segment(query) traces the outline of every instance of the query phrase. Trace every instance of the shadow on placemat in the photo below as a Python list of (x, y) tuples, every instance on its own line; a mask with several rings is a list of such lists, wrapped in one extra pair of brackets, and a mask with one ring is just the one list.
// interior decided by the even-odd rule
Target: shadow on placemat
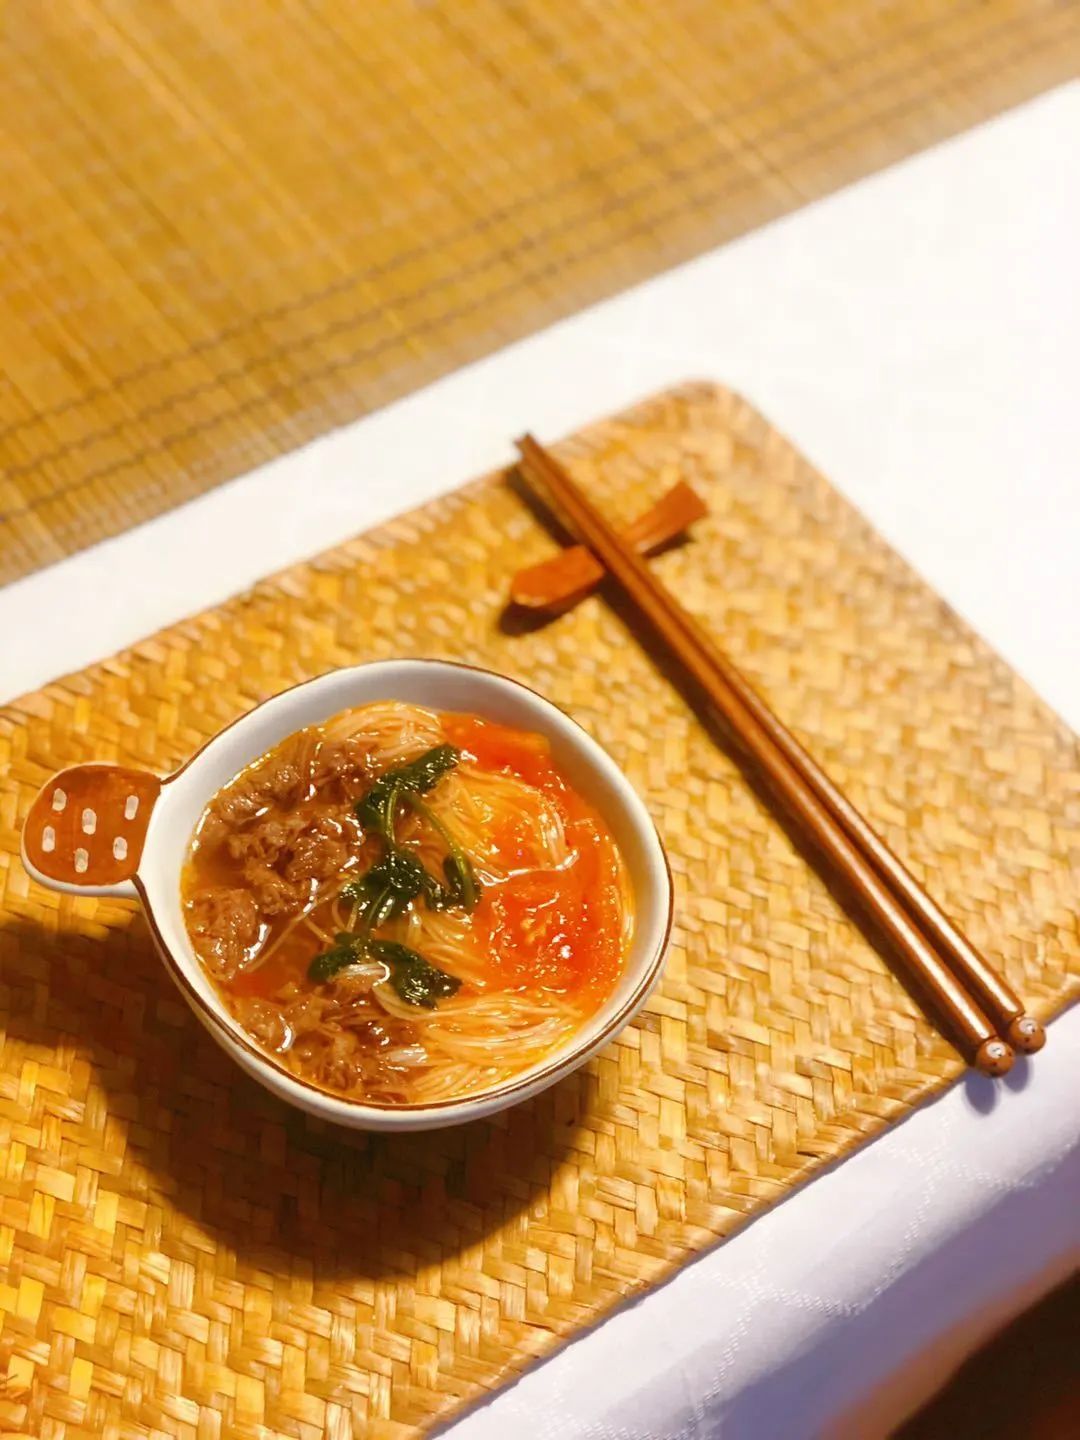
[[(0, 955), (19, 949), (19, 971), (7, 975), (12, 1002), (4, 1024), (8, 1041), (76, 1052), (86, 1058), (108, 1099), (112, 1122), (105, 1148), (134, 1156), (143, 1177), (124, 1198), (165, 1196), (196, 1231), (249, 1267), (270, 1267), (276, 1275), (308, 1273), (346, 1294), (382, 1278), (412, 1274), (426, 1261), (478, 1242), (546, 1192), (577, 1130), (577, 1086), (557, 1088), (506, 1113), (505, 1123), (478, 1122), (449, 1129), (401, 1135), (365, 1134), (327, 1125), (284, 1104), (237, 1069), (175, 993), (140, 912), (126, 925), (111, 926), (100, 937), (56, 936), (25, 922), (0, 921)], [(48, 969), (51, 1003), (40, 1013), (40, 992), (25, 977)]]

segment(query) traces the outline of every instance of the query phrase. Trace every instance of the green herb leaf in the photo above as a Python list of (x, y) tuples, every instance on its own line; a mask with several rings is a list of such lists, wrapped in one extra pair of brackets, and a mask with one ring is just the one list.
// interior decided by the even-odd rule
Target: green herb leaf
[(387, 851), (383, 859), (376, 863), (363, 879), (369, 890), (390, 890), (394, 900), (393, 914), (399, 913), (423, 890), (426, 879), (426, 872), (422, 864), (406, 849), (397, 846)]
[[(479, 887), (469, 858), (430, 809), (420, 798), (460, 761), (460, 752), (448, 743), (430, 749), (415, 760), (384, 773), (354, 808), (365, 829), (375, 831), (383, 841), (383, 856), (366, 874), (342, 887), (341, 897), (363, 917), (355, 932), (340, 932), (333, 946), (310, 962), (309, 977), (323, 983), (366, 953), (390, 965), (390, 983), (406, 1003), (431, 1008), (442, 998), (456, 993), (461, 981), (437, 968), (407, 946), (371, 938), (380, 925), (403, 912), (420, 893), (432, 910), (459, 904), (470, 911), (478, 901)], [(434, 827), (450, 851), (443, 864), (445, 885), (428, 872), (414, 853), (394, 840), (395, 808), (404, 798)]]
[(414, 811), (427, 821), (443, 840), (449, 852), (443, 863), (446, 884), (442, 885), (430, 875), (424, 889), (425, 899), (430, 909), (441, 909), (458, 904), (468, 911), (474, 909), (480, 897), (481, 887), (469, 857), (435, 812), (413, 792), (403, 796)]
[(457, 850), (444, 858), (444, 871), (451, 902), (459, 904), (467, 911), (472, 911), (478, 902), (481, 888), (470, 859), (464, 852)]
[(376, 883), (369, 883), (373, 872), (369, 871), (366, 875), (342, 888), (341, 894), (348, 904), (359, 907), (356, 919), (361, 922), (356, 929), (350, 932), (362, 940), (366, 940), (373, 930), (404, 907), (407, 901), (398, 907), (394, 890), (376, 878)]
[(362, 959), (365, 947), (365, 941), (361, 936), (346, 932), (337, 932), (334, 946), (314, 957), (309, 966), (308, 975), (311, 980), (317, 983), (325, 983), (347, 966), (357, 963)]
[(429, 910), (440, 910), (448, 908), (454, 903), (449, 890), (433, 875), (425, 869), (423, 892), (425, 903)]
[(384, 772), (355, 807), (356, 814), (365, 828), (378, 830), (388, 841), (392, 842), (392, 825), (397, 801), (402, 795), (427, 793), (440, 778), (456, 766), (460, 758), (460, 752), (452, 745), (444, 744), (432, 748), (411, 762)]
[(459, 763), (461, 751), (449, 744), (443, 744), (430, 749), (415, 760), (399, 768), (397, 772), (403, 790), (415, 793), (427, 793), (447, 773)]
[(360, 932), (365, 935), (387, 920), (404, 912), (408, 905), (424, 888), (428, 878), (424, 867), (408, 850), (396, 846), (387, 850), (383, 857), (363, 876), (344, 886), (340, 894), (347, 904), (360, 907), (360, 916), (365, 920)]
[[(438, 1001), (454, 994), (460, 987), (461, 981), (432, 964), (416, 951), (398, 942), (371, 939), (369, 926), (361, 932), (337, 932), (333, 946), (315, 957), (309, 966), (308, 975), (314, 983), (327, 983), (349, 966), (360, 962), (368, 955), (389, 966), (389, 982), (405, 1003), (433, 1009)], [(372, 903), (369, 916), (384, 907), (380, 898)]]
[(461, 981), (436, 967), (414, 950), (397, 942), (373, 941), (368, 946), (370, 953), (390, 966), (390, 983), (404, 1003), (433, 1009), (439, 1000), (453, 995), (460, 987)]

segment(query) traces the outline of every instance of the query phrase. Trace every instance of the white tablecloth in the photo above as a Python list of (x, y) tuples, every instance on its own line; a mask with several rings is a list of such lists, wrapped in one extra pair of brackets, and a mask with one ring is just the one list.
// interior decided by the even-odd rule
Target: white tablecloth
[[(221, 598), (268, 572), (507, 459), (509, 438), (526, 426), (550, 439), (663, 385), (695, 375), (738, 387), (779, 425), (1075, 727), (1080, 728), (1080, 299), (1076, 258), (1080, 251), (1080, 85), (1069, 87), (574, 318), (168, 515), (0, 591), (0, 696), (11, 697)], [(972, 1078), (541, 1367), (453, 1427), (455, 1440), (582, 1436), (594, 1440), (672, 1440), (676, 1437), (876, 1436), (895, 1423), (987, 1332), (1080, 1261), (1080, 1008), (1053, 1024), (1047, 1050), (999, 1086)]]

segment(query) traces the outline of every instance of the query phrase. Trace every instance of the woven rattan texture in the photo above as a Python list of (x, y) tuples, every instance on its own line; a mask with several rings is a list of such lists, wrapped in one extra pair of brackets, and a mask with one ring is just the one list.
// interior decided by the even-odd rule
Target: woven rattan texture
[(1080, 27), (1072, 0), (937, 0), (885, 5), (856, 0), (797, 0), (781, 6), (701, 0), (379, 0), (379, 4), (94, 0), (80, 6), (9, 0), (0, 27), (4, 104), (0, 124), (0, 583), (131, 525), (504, 343), (1028, 97), (1080, 68)]
[[(6, 1383), (0, 1398), (0, 1429), (32, 1436), (404, 1436), (433, 1423), (737, 1226), (959, 1073), (961, 1066), (610, 606), (598, 595), (548, 627), (519, 634), (499, 616), (510, 572), (554, 544), (518, 493), (496, 476), (404, 518), (7, 708), (0, 716), (0, 977), (6, 1037), (0, 1059), (0, 1302)], [(17, 822), (51, 768), (83, 758), (113, 758), (168, 770), (226, 721), (283, 686), (344, 663), (399, 654), (436, 654), (494, 666), (540, 687), (604, 742), (647, 799), (668, 844), (678, 891), (677, 923), (663, 983), (637, 1023), (577, 1076), (488, 1123), (404, 1139), (337, 1134), (274, 1102), (222, 1055), (171, 987), (139, 915), (122, 903), (60, 897), (32, 886), (17, 860)], [(656, 399), (562, 447), (577, 476), (610, 508), (628, 512), (681, 475), (700, 487), (712, 510), (693, 543), (654, 562), (901, 852), (1045, 1017), (1080, 990), (1075, 880), (1080, 866), (1080, 754), (1072, 736), (746, 403), (704, 384)]]

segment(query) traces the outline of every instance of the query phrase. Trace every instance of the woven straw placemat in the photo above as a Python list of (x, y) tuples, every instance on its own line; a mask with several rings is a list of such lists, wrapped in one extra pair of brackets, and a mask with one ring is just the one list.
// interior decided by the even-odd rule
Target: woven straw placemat
[[(0, 1062), (0, 1190), (1, 1428), (30, 1436), (405, 1436), (438, 1420), (700, 1251), (959, 1074), (961, 1066), (606, 601), (596, 596), (548, 627), (520, 634), (499, 619), (510, 571), (551, 551), (553, 542), (517, 492), (499, 477), (470, 486), (0, 712), (0, 1002), (8, 1021)], [(397, 1139), (337, 1133), (272, 1100), (219, 1052), (170, 985), (139, 914), (123, 903), (62, 897), (31, 885), (17, 858), (18, 821), (51, 769), (82, 758), (113, 758), (168, 770), (233, 716), (282, 687), (337, 665), (403, 653), (459, 657), (524, 678), (572, 712), (607, 746), (646, 798), (671, 850), (678, 918), (663, 983), (637, 1022), (585, 1069), (535, 1100), (471, 1127)], [(745, 402), (703, 384), (657, 398), (561, 447), (576, 475), (609, 507), (628, 514), (680, 474), (702, 489), (712, 511), (692, 543), (654, 562), (871, 818), (1045, 1018), (1080, 991), (1080, 940), (1074, 887), (1080, 861), (1080, 756), (1075, 738)]]
[(916, 4), (866, 4), (864, 0), (796, 0), (780, 5), (689, 0), (379, 0), (378, 5), (91, 0), (76, 6), (9, 0), (0, 23), (2, 247), (0, 298), (0, 584), (157, 513), (467, 361), (1068, 78), (1080, 69), (1080, 27), (1072, 0), (923, 0)]

